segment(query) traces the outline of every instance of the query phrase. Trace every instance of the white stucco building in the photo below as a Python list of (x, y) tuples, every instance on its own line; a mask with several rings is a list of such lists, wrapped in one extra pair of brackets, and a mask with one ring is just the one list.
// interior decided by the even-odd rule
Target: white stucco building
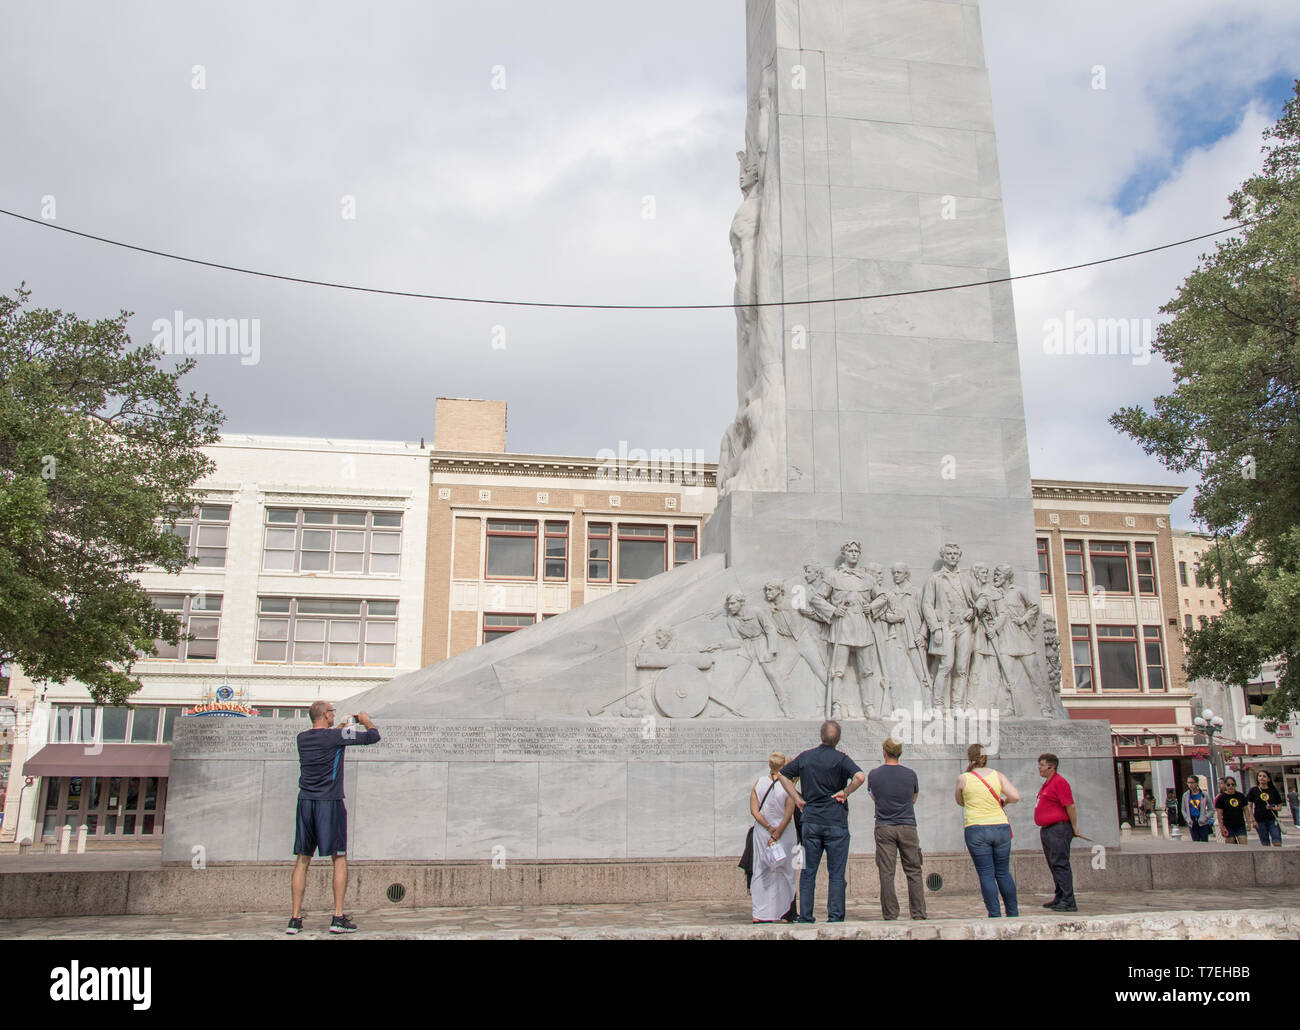
[[(165, 802), (167, 752), (176, 716), (228, 686), (234, 701), (256, 707), (259, 717), (300, 718), (316, 699), (338, 700), (420, 666), (429, 496), (429, 449), (421, 444), (230, 435), (206, 450), (218, 467), (201, 485), (202, 506), (175, 524), (199, 563), (176, 575), (147, 571), (140, 578), (158, 605), (180, 615), (186, 640), (134, 665), (143, 686), (128, 708), (97, 708), (81, 684), (34, 685), (15, 668), (9, 693), (16, 711), (13, 753), (0, 840), (51, 837), (63, 824), (86, 825), (95, 838), (149, 838), (160, 833)], [(25, 776), (43, 772), (24, 792)]]

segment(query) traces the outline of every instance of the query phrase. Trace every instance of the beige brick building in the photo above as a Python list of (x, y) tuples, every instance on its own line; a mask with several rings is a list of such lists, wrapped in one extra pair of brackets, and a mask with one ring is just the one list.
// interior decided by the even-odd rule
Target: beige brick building
[(438, 398), (432, 456), (422, 663), (431, 664), (607, 594), (698, 557), (703, 523), (716, 504), (715, 468), (680, 453), (641, 452), (609, 453), (595, 458), (505, 453), (506, 406), (501, 402)]
[(1043, 611), (1055, 616), (1061, 641), (1062, 699), (1072, 719), (1109, 719), (1116, 762), (1117, 799), (1122, 820), (1143, 823), (1142, 801), (1151, 796), (1163, 808), (1166, 790), (1174, 788), (1191, 769), (1194, 752), (1192, 700), (1184, 670), (1176, 568), (1168, 506), (1184, 492), (1184, 487), (1088, 482), (1034, 480), (1033, 489)]

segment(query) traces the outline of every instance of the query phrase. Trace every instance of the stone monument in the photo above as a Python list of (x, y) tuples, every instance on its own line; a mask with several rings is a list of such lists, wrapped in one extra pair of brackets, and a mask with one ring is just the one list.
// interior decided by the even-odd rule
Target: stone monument
[[(1013, 308), (1008, 263), (991, 105), (976, 0), (748, 0), (748, 106), (739, 179), (742, 199), (729, 230), (736, 274), (737, 413), (720, 442), (719, 506), (706, 526), (700, 560), (374, 689), (338, 706), (368, 711), (383, 730), (382, 744), (352, 752), (345, 785), (353, 812), (353, 858), (425, 859), (706, 857), (736, 854), (749, 823), (747, 793), (774, 749), (791, 755), (814, 744), (819, 719), (845, 719), (843, 747), (866, 768), (879, 762), (879, 742), (892, 732), (921, 778), (920, 837), (927, 852), (962, 850), (962, 821), (951, 795), (967, 744), (979, 739), (1026, 794), (1033, 793), (1037, 753), (1058, 753), (1097, 843), (1117, 842), (1110, 736), (1105, 722), (1069, 722), (1060, 701), (1057, 655), (1045, 653), (1028, 464)], [(268, 860), (289, 855), (297, 771), (292, 726), (194, 725), (183, 719), (174, 748), (164, 859), (188, 862), (193, 843), (204, 843), (209, 860)], [(864, 795), (849, 806), (854, 852), (870, 852), (872, 805)], [(1037, 848), (1030, 803), (1012, 808), (1018, 845)]]

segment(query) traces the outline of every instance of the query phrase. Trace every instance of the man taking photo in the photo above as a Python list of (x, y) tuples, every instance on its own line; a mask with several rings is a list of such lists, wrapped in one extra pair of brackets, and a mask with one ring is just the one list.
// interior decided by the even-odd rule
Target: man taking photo
[(347, 882), (347, 813), (344, 804), (344, 748), (350, 745), (369, 745), (379, 741), (380, 733), (365, 712), (358, 713), (354, 720), (364, 728), (359, 731), (353, 723), (335, 728), (335, 706), (328, 701), (316, 701), (310, 708), (312, 727), (297, 735), (300, 773), (294, 852), (297, 857), (291, 879), (292, 915), (285, 933), (296, 934), (303, 930), (302, 909), (308, 869), (313, 853), (332, 857), (334, 907), (330, 933), (353, 933), (358, 929), (342, 911)]

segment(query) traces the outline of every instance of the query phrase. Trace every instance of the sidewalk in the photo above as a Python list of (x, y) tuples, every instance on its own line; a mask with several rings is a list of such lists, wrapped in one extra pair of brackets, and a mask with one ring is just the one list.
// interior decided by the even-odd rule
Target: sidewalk
[[(1226, 938), (1300, 939), (1300, 888), (1121, 892), (1082, 894), (1078, 915), (1048, 914), (1041, 906), (1049, 895), (1021, 894), (1022, 919), (987, 920), (978, 894), (929, 895), (927, 922), (910, 921), (903, 895), (903, 919), (884, 923), (876, 906), (850, 901), (845, 924), (825, 924), (825, 897), (819, 897), (818, 922), (812, 925), (752, 925), (748, 902), (693, 902), (612, 905), (414, 909), (395, 908), (355, 915), (360, 931), (350, 939), (667, 939), (832, 937), (890, 939), (969, 939), (978, 937), (1155, 939)], [(217, 940), (328, 938), (329, 912), (318, 909), (304, 913), (305, 932), (292, 938), (284, 934), (289, 912), (276, 914), (254, 914), (84, 917), (0, 920), (0, 938), (24, 940), (54, 939)]]

